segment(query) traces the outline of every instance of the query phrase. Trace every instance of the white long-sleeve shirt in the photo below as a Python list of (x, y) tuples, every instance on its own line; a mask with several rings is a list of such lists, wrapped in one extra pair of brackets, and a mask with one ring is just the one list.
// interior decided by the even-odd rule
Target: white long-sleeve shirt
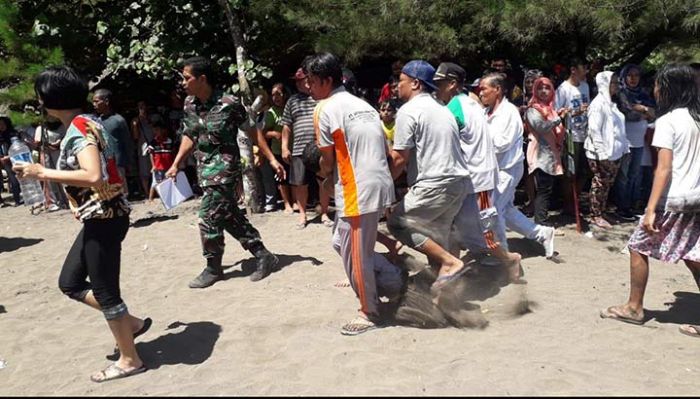
[(505, 170), (515, 166), (518, 162), (522, 162), (524, 158), (523, 147), (523, 124), (518, 109), (504, 97), (502, 101), (492, 114), (487, 114), (487, 119), (489, 128), (489, 132), (492, 137), (500, 170)]

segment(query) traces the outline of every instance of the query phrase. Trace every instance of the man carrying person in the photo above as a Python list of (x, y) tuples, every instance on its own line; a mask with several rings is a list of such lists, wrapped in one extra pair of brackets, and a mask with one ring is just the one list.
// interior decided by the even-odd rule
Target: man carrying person
[(449, 237), (455, 218), (467, 194), (468, 169), (460, 148), (459, 129), (453, 115), (429, 94), (435, 89), (433, 81), (435, 70), (428, 62), (414, 59), (403, 67), (398, 86), (399, 97), (406, 102), (397, 112), (391, 170), (393, 178), (397, 178), (408, 166), (408, 181), (410, 190), (393, 211), (387, 222), (390, 231), (399, 241), (427, 255), (432, 266), (438, 277), (432, 287), (433, 294), (437, 295), (440, 289), (463, 274), (466, 270), (462, 261), (448, 252)]
[(488, 124), (482, 106), (463, 92), (466, 75), (466, 71), (455, 63), (440, 63), (433, 79), (437, 87), (437, 97), (447, 105), (447, 107), (454, 116), (460, 130), (460, 144), (469, 173), (471, 183), (468, 187), (468, 193), (455, 220), (456, 233), (453, 238), (457, 241), (451, 244), (451, 253), (459, 258), (460, 249), (469, 250), (472, 255), (489, 251), (508, 268), (510, 280), (517, 281), (520, 276), (520, 266), (521, 256), (516, 253), (509, 253), (495, 238), (505, 236), (505, 231), (499, 234), (493, 232), (499, 229), (505, 229), (504, 225), (498, 222), (496, 211), (491, 204), (492, 192), (495, 188), (498, 175), (498, 168), (493, 141), (488, 130)]
[(120, 115), (114, 112), (113, 107), (113, 95), (111, 91), (107, 89), (99, 89), (94, 92), (92, 102), (94, 108), (104, 129), (105, 138), (108, 140), (113, 153), (104, 154), (108, 157), (112, 157), (116, 160), (117, 168), (123, 182), (123, 193), (128, 196), (128, 186), (126, 176), (126, 170), (129, 165), (130, 155), (132, 151), (131, 142), (131, 137), (128, 125), (125, 119)]
[(332, 175), (337, 211), (332, 247), (341, 255), (349, 281), (360, 301), (361, 306), (357, 317), (342, 327), (341, 333), (345, 335), (356, 335), (376, 328), (381, 319), (379, 297), (384, 296), (395, 300), (399, 299), (406, 275), (384, 257), (374, 251), (379, 220), (394, 200), (393, 185), (387, 161), (387, 147), (377, 111), (364, 101), (346, 91), (342, 84), (342, 71), (339, 60), (331, 53), (321, 53), (307, 59), (303, 68), (307, 74), (311, 96), (316, 100), (320, 100), (314, 115), (314, 127), (319, 136), (321, 174)]
[[(482, 78), (480, 82), (480, 97), (483, 103), (487, 108), (487, 118), (489, 133), (493, 141), (498, 162), (499, 176), (494, 200), (500, 221), (505, 226), (528, 238), (544, 244), (546, 258), (554, 256), (554, 228), (535, 224), (517, 209), (513, 203), (516, 188), (523, 175), (524, 170), (523, 137), (523, 125), (518, 108), (508, 101), (505, 97), (506, 76), (501, 73), (491, 73)], [(499, 236), (498, 240), (506, 251), (508, 247), (504, 228), (497, 230)]]
[(180, 147), (172, 167), (166, 172), (166, 177), (175, 177), (178, 171), (178, 167), (194, 148), (197, 162), (199, 183), (204, 192), (199, 211), (199, 227), (204, 256), (207, 261), (207, 265), (200, 275), (189, 283), (189, 288), (204, 288), (212, 285), (223, 277), (222, 261), (224, 250), (224, 229), (228, 232), (257, 258), (257, 269), (250, 277), (252, 281), (258, 281), (270, 274), (277, 265), (279, 259), (266, 249), (257, 230), (253, 227), (237, 205), (236, 183), (242, 178), (241, 173), (240, 156), (237, 140), (238, 126), (248, 121), (248, 116), (239, 99), (214, 89), (215, 80), (212, 68), (207, 60), (201, 57), (193, 57), (185, 60), (182, 73), (183, 79), (182, 83), (188, 95), (184, 107), (184, 115), (181, 128), (182, 134)]
[[(569, 110), (566, 120), (566, 126), (569, 136), (566, 142), (573, 141), (573, 153), (568, 155), (573, 156), (573, 165), (569, 165), (568, 158), (565, 166), (568, 171), (573, 166), (576, 179), (576, 192), (577, 198), (591, 173), (585, 153), (584, 144), (587, 134), (588, 123), (587, 112), (590, 101), (590, 95), (589, 86), (586, 81), (588, 71), (586, 63), (582, 59), (574, 58), (569, 61), (569, 77), (557, 88), (555, 96), (555, 109), (567, 108)], [(573, 190), (569, 180), (565, 179), (564, 189), (565, 209), (567, 213), (574, 214), (574, 205)]]
[[(300, 67), (294, 76), (298, 93), (290, 97), (285, 106), (282, 117), (282, 157), (290, 166), (289, 183), (292, 187), (292, 193), (300, 213), (300, 218), (296, 227), (300, 230), (305, 228), (307, 224), (306, 207), (309, 194), (308, 190), (309, 180), (313, 178), (306, 169), (301, 156), (306, 145), (315, 140), (313, 121), (314, 110), (317, 104), (315, 100), (309, 95), (307, 84), (307, 76)], [(321, 186), (319, 190), (321, 205), (321, 222), (325, 225), (331, 227), (333, 223), (328, 216), (328, 207), (330, 200), (329, 196)]]

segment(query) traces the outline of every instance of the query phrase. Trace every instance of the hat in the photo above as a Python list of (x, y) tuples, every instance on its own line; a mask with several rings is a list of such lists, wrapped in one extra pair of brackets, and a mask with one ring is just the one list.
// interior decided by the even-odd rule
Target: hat
[(301, 80), (306, 78), (307, 76), (304, 72), (302, 68), (299, 68), (293, 76), (294, 79), (297, 80)]
[(438, 67), (434, 75), (433, 81), (436, 81), (452, 79), (456, 80), (459, 83), (464, 83), (466, 75), (466, 71), (461, 67), (454, 63), (446, 62), (442, 62)]
[(412, 60), (403, 67), (401, 72), (406, 75), (415, 79), (417, 79), (433, 90), (437, 89), (433, 81), (433, 77), (435, 73), (434, 67), (427, 62), (422, 60)]
[(480, 78), (476, 78), (470, 85), (470, 87), (477, 87), (480, 85), (480, 81), (481, 79)]

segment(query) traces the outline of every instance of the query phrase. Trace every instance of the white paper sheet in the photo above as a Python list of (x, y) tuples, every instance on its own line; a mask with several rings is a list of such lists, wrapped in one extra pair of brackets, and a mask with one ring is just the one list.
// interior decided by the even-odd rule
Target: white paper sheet
[(181, 171), (177, 174), (175, 182), (172, 178), (168, 178), (159, 183), (155, 188), (166, 210), (170, 210), (194, 195), (184, 172)]

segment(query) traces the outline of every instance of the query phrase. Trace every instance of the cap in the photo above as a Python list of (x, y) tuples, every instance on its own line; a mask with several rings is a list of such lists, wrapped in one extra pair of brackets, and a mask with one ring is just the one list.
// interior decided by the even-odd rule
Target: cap
[(401, 72), (406, 75), (415, 79), (418, 79), (431, 89), (435, 90), (437, 89), (433, 81), (433, 77), (435, 73), (434, 67), (427, 62), (422, 60), (412, 60), (403, 67)]
[(454, 63), (446, 62), (442, 62), (438, 67), (434, 75), (433, 81), (453, 79), (460, 83), (464, 83), (466, 76), (466, 72), (463, 68), (458, 65)]

